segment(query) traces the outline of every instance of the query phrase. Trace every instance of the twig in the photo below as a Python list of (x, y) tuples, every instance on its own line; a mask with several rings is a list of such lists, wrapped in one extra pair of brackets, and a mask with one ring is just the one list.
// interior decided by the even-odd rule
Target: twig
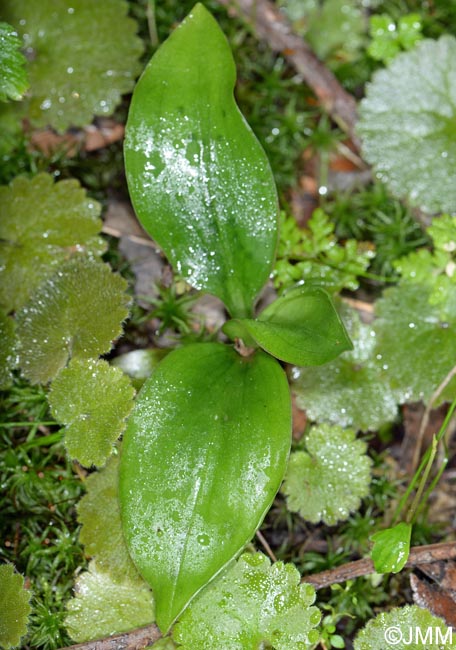
[(70, 646), (61, 650), (140, 650), (150, 645), (162, 637), (160, 630), (154, 623), (148, 626), (106, 638), (94, 641), (90, 641)]
[(269, 544), (259, 529), (256, 533), (256, 535), (268, 555), (273, 562), (277, 562), (277, 559)]
[[(370, 558), (363, 558), (363, 559), (345, 564), (330, 570), (315, 574), (303, 577), (302, 582), (314, 585), (317, 590), (333, 584), (339, 583), (359, 577), (375, 573), (374, 565)], [(405, 566), (410, 567), (422, 564), (427, 564), (447, 559), (452, 559), (456, 558), (456, 542), (449, 542), (412, 548), (407, 562)]]
[(313, 91), (319, 100), (323, 108), (349, 136), (356, 147), (360, 149), (360, 144), (355, 131), (355, 126), (357, 119), (357, 108), (355, 99), (352, 95), (345, 91), (335, 76), (317, 57), (309, 45), (298, 35), (294, 32), (291, 25), (285, 16), (268, 0), (219, 0), (220, 4), (241, 15), (251, 25), (258, 36), (266, 41), (271, 49), (282, 54), (294, 67)]
[(456, 366), (454, 366), (447, 375), (431, 396), (424, 412), (417, 438), (412, 461), (412, 472), (415, 470), (418, 464), (420, 453), (425, 432), (429, 422), (430, 414), (436, 401), (456, 374)]

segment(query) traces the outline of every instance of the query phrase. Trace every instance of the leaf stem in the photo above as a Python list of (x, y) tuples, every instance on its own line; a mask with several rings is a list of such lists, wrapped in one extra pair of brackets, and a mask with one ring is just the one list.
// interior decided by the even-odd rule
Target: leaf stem
[[(393, 517), (393, 524), (398, 520), (401, 514), (404, 509), (412, 491), (413, 491), (422, 473), (425, 469), (432, 453), (432, 446), (430, 446), (424, 455), (421, 462), (404, 494), (400, 500)], [(456, 397), (451, 404), (443, 423), (436, 437), (434, 436), (437, 445), (441, 441), (445, 434), (454, 412), (456, 408)]]

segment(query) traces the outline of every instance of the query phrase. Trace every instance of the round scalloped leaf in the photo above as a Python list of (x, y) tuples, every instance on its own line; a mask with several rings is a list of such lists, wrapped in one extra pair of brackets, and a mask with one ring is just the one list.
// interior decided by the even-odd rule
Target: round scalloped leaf
[(66, 627), (71, 637), (78, 642), (83, 642), (106, 637), (150, 624), (154, 621), (154, 604), (152, 594), (149, 588), (140, 578), (136, 580), (126, 577), (121, 580), (114, 580), (110, 574), (99, 569), (95, 562), (91, 562), (88, 571), (81, 574), (75, 583), (75, 597), (70, 600), (67, 605), (68, 613), (65, 620)]
[(414, 605), (401, 608), (394, 608), (387, 612), (380, 613), (375, 619), (370, 620), (357, 636), (354, 643), (354, 650), (456, 650), (456, 644), (453, 640), (452, 630), (446, 626), (443, 620), (434, 616), (427, 610)]
[(55, 183), (51, 175), (42, 173), (31, 179), (24, 177), (16, 177), (10, 186), (0, 186), (0, 254), (2, 261), (0, 268), (0, 304), (9, 311), (18, 309), (26, 303), (34, 289), (45, 279), (52, 275), (55, 269), (75, 253), (88, 252), (95, 255), (101, 255), (106, 247), (105, 243), (98, 235), (101, 229), (100, 206), (97, 202), (89, 198), (76, 180), (67, 180)]
[(12, 369), (15, 365), (16, 361), (15, 348), (16, 344), (15, 327), (15, 321), (0, 310), (0, 390), (4, 390), (10, 386), (12, 382)]
[[(373, 325), (377, 334), (377, 353), (387, 371), (389, 381), (399, 402), (413, 402), (422, 400), (426, 403), (454, 365), (456, 354), (456, 320), (442, 320), (440, 310), (440, 305), (429, 305), (430, 287), (406, 283), (384, 291), (382, 298), (376, 302), (376, 313), (378, 318)], [(453, 379), (440, 397), (440, 401), (447, 400), (451, 401), (456, 393), (456, 379)]]
[(120, 276), (112, 272), (108, 265), (87, 257), (77, 256), (65, 264), (36, 290), (30, 302), (17, 313), (17, 331), (19, 342), (19, 364), (25, 377), (33, 383), (45, 383), (52, 379), (71, 357), (88, 359), (109, 352), (113, 342), (122, 332), (122, 323), (128, 314), (129, 297), (125, 292), (128, 283)]
[(105, 0), (101, 3), (90, 0), (40, 0), (34, 3), (27, 0), (4, 0), (2, 4), (2, 14), (17, 30), (31, 56), (29, 63), (30, 88), (28, 104), (28, 116), (34, 126), (41, 127), (49, 125), (61, 132), (72, 126), (84, 126), (90, 123), (94, 115), (103, 116), (112, 114), (122, 95), (133, 90), (135, 78), (141, 71), (139, 60), (143, 50), (142, 41), (136, 36), (137, 24), (132, 18), (127, 17), (128, 5), (122, 0)]
[(0, 22), (0, 101), (6, 102), (9, 99), (16, 100), (20, 100), (29, 86), (27, 74), (25, 67), (26, 63), (26, 59), (21, 52), (22, 43), (13, 27), (6, 23)]
[(30, 593), (24, 589), (24, 578), (15, 571), (12, 564), (2, 564), (0, 567), (0, 646), (3, 648), (10, 648), (19, 645), (21, 637), (27, 633), (27, 622), (31, 609), (29, 603), (30, 597)]
[(214, 19), (199, 2), (151, 59), (135, 89), (129, 113), (125, 143), (125, 163), (130, 192), (136, 213), (145, 228), (163, 249), (170, 261), (192, 286), (220, 297), (234, 317), (249, 317), (252, 311), (252, 303), (271, 273), (278, 235), (278, 205), (273, 177), (265, 154), (240, 112), (233, 97), (236, 69), (226, 38)]
[(320, 620), (320, 612), (314, 605), (315, 591), (311, 585), (302, 584), (300, 574), (294, 565), (277, 562), (271, 566), (269, 559), (260, 553), (252, 554), (245, 553), (234, 563), (212, 584), (205, 589), (188, 608), (174, 628), (173, 637), (182, 650), (243, 650), (247, 648), (271, 647), (277, 650), (299, 650), (317, 642), (320, 635), (315, 628)]
[(303, 518), (313, 523), (317, 523), (321, 520), (330, 526), (347, 518), (349, 514), (359, 508), (361, 499), (369, 493), (371, 460), (366, 454), (366, 445), (363, 441), (356, 439), (356, 431), (323, 424), (312, 428), (305, 439), (306, 451), (297, 451), (291, 454), (282, 490), (287, 498), (287, 506), (291, 511), (300, 513)]
[(103, 360), (85, 360), (73, 359), (66, 368), (62, 369), (52, 383), (48, 399), (52, 414), (58, 422), (66, 425), (64, 442), (70, 457), (85, 466), (102, 466), (113, 451), (113, 444), (125, 428), (125, 420), (133, 406), (134, 390), (128, 377), (119, 369), (113, 367)]
[(397, 401), (393, 392), (385, 378), (385, 372), (375, 356), (375, 334), (372, 328), (361, 323), (355, 310), (345, 308), (342, 312), (343, 320), (354, 346), (354, 350), (323, 366), (315, 368), (294, 368), (292, 372), (292, 388), (296, 396), (298, 405), (306, 410), (310, 419), (354, 428), (358, 430), (376, 430), (385, 423), (395, 420), (397, 413)]
[(393, 192), (399, 196), (407, 195), (413, 203), (428, 211), (456, 212), (456, 39), (446, 34), (436, 41), (424, 39), (414, 50), (397, 55), (388, 67), (375, 73), (372, 83), (368, 85), (365, 99), (361, 102), (358, 132), (362, 139), (364, 156), (375, 168), (380, 178), (388, 183)]
[(104, 468), (92, 474), (88, 477), (85, 485), (87, 492), (77, 504), (78, 520), (82, 525), (79, 537), (80, 541), (84, 546), (86, 554), (96, 558), (97, 567), (103, 571), (107, 571), (115, 580), (123, 577), (134, 578), (139, 575), (130, 557), (123, 535), (118, 497), (118, 469), (119, 461), (118, 456), (112, 456)]
[(291, 439), (291, 408), (288, 384), (285, 373), (276, 360), (259, 350), (249, 357), (241, 357), (233, 348), (217, 343), (198, 343), (180, 348), (167, 355), (141, 389), (123, 438), (120, 471), (120, 497), (123, 528), (129, 550), (138, 569), (154, 590), (158, 625), (164, 633), (194, 596), (241, 551), (254, 534), (271, 505), (284, 475)]

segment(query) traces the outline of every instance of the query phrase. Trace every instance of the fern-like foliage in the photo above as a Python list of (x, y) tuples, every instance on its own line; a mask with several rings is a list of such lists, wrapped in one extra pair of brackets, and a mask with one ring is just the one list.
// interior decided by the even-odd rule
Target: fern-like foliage
[(359, 287), (358, 276), (364, 273), (375, 255), (371, 245), (351, 239), (342, 244), (338, 243), (335, 233), (335, 226), (321, 209), (316, 209), (309, 221), (307, 229), (300, 229), (293, 218), (282, 213), (279, 245), (274, 273), (274, 283), (277, 289), (284, 289), (300, 282), (323, 287), (335, 293), (344, 288), (355, 290)]
[(9, 99), (16, 100), (20, 100), (28, 87), (28, 81), (26, 69), (26, 59), (20, 50), (22, 43), (17, 34), (12, 26), (6, 23), (0, 22), (0, 101), (4, 102)]

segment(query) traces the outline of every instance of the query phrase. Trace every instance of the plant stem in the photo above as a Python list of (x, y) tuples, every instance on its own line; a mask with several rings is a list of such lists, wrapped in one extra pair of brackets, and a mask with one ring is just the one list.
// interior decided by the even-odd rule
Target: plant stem
[(421, 499), (434, 461), (436, 455), (438, 443), (434, 434), (431, 445), (429, 457), (414, 498), (406, 517), (406, 523), (411, 524), (414, 522), (415, 514)]
[[(421, 462), (410, 483), (406, 491), (400, 500), (393, 517), (393, 524), (397, 521), (403, 510), (409, 498), (428, 462), (432, 452), (432, 447), (429, 447), (423, 457)], [(435, 439), (437, 444), (440, 442), (445, 434), (454, 412), (456, 408), (456, 397), (451, 404), (444, 421)]]

